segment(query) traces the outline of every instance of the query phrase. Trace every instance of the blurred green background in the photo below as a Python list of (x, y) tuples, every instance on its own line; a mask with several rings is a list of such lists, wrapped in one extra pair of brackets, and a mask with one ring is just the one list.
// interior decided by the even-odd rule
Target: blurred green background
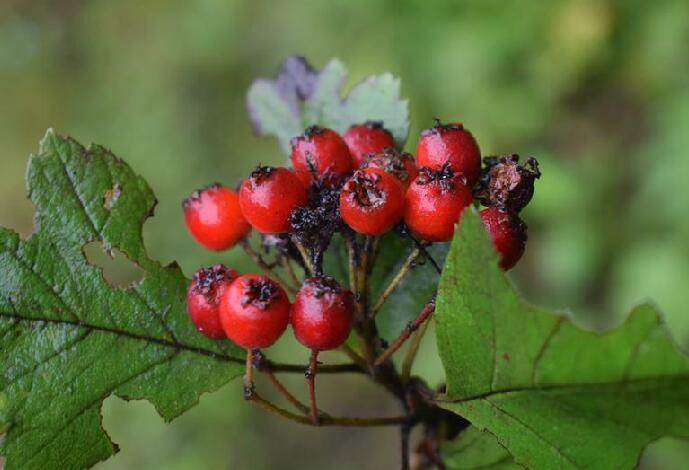
[[(637, 302), (651, 298), (663, 309), (679, 343), (689, 348), (689, 210), (689, 4), (686, 0), (630, 1), (579, 0), (531, 1), (357, 1), (167, 0), (136, 1), (2, 0), (0, 9), (0, 224), (29, 235), (34, 211), (24, 195), (25, 162), (48, 126), (83, 141), (105, 144), (147, 179), (159, 198), (156, 216), (145, 225), (146, 248), (163, 263), (177, 259), (188, 276), (200, 265), (220, 260), (249, 268), (240, 252), (217, 255), (203, 251), (191, 241), (182, 224), (180, 201), (194, 189), (215, 180), (232, 185), (258, 162), (277, 164), (284, 161), (274, 140), (254, 138), (246, 120), (244, 94), (254, 77), (272, 75), (285, 55), (304, 54), (317, 68), (336, 56), (350, 68), (350, 85), (368, 74), (389, 71), (402, 78), (403, 94), (409, 98), (412, 119), (408, 150), (413, 150), (419, 130), (431, 124), (433, 117), (462, 121), (477, 136), (484, 154), (517, 153), (538, 156), (544, 176), (538, 183), (535, 200), (525, 212), (531, 235), (525, 258), (512, 275), (529, 300), (548, 306), (575, 310), (587, 323), (610, 324)], [(297, 468), (395, 468), (398, 442), (396, 430), (312, 430), (285, 423), (242, 403), (238, 382), (203, 398), (200, 405), (170, 425), (164, 425), (147, 402), (127, 404), (112, 398), (105, 403), (103, 424), (124, 450), (99, 468), (232, 469)], [(323, 379), (323, 406), (334, 411), (390, 411), (386, 398), (361, 379)], [(687, 468), (689, 447), (669, 439), (654, 447), (641, 465), (647, 468)], [(437, 383), (443, 375), (428, 343), (417, 371)], [(276, 346), (301, 361), (307, 353), (287, 340)], [(299, 390), (303, 381), (296, 376), (288, 382)]]

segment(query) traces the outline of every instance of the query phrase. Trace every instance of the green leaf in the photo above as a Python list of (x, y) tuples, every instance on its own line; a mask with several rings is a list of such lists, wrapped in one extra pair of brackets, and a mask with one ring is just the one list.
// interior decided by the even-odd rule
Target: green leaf
[[(163, 267), (146, 255), (141, 234), (143, 222), (152, 214), (156, 201), (147, 183), (107, 150), (96, 145), (86, 149), (73, 140), (48, 132), (41, 144), (39, 154), (31, 157), (27, 176), (29, 193), (37, 212), (34, 233), (25, 241), (8, 229), (0, 229), (0, 428), (6, 432), (0, 451), (7, 458), (6, 469), (67, 469), (88, 467), (118, 451), (102, 428), (100, 410), (102, 401), (113, 393), (125, 399), (146, 399), (152, 402), (163, 418), (169, 421), (197, 403), (201, 393), (214, 390), (242, 372), (241, 352), (227, 342), (212, 342), (196, 332), (185, 313), (184, 295), (187, 282), (177, 265)], [(81, 248), (92, 241), (101, 242), (106, 250), (117, 249), (143, 270), (143, 281), (126, 288), (112, 288), (105, 280), (101, 269), (88, 263)]]
[(659, 314), (649, 305), (640, 306), (615, 330), (602, 334), (581, 330), (565, 316), (532, 307), (521, 300), (511, 284), (497, 266), (497, 258), (475, 211), (468, 211), (463, 217), (449, 253), (440, 285), (436, 315), (438, 347), (447, 377), (447, 394), (440, 405), (464, 417), (481, 430), (488, 429), (513, 456), (516, 462), (531, 468), (634, 468), (645, 445), (663, 436), (689, 438), (689, 360), (676, 349)]
[(442, 449), (443, 462), (448, 470), (511, 470), (524, 468), (516, 463), (508, 451), (500, 445), (495, 436), (487, 432), (483, 432), (472, 426), (462, 432), (458, 438), (443, 444)]
[(409, 121), (408, 101), (400, 98), (400, 81), (389, 73), (368, 77), (356, 84), (343, 99), (341, 92), (347, 77), (346, 67), (339, 61), (333, 58), (320, 72), (313, 69), (304, 58), (293, 56), (286, 59), (281, 66), (275, 79), (260, 78), (254, 81), (247, 94), (247, 109), (255, 132), (260, 135), (272, 135), (278, 138), (282, 151), (289, 153), (291, 138), (299, 134), (308, 126), (319, 125), (344, 133), (351, 125), (371, 120), (383, 122), (384, 126), (392, 133), (398, 146), (402, 147), (408, 135)]

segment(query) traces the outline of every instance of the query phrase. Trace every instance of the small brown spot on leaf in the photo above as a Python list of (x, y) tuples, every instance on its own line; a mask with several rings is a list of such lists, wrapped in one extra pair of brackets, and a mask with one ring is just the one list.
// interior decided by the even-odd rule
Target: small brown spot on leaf
[(502, 354), (502, 359), (509, 362), (510, 358), (509, 354), (505, 352), (505, 353)]
[(122, 190), (120, 183), (115, 183), (112, 188), (106, 191), (104, 197), (104, 203), (103, 205), (105, 209), (110, 210), (120, 197)]

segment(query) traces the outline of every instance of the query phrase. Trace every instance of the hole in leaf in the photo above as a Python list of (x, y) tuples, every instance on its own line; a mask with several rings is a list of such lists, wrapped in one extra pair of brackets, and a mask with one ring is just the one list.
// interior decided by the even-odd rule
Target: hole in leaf
[(116, 249), (106, 250), (101, 242), (94, 241), (84, 245), (83, 250), (84, 255), (88, 263), (101, 269), (106, 282), (113, 287), (130, 287), (142, 281), (144, 274), (143, 270), (135, 263), (128, 259), (125, 254)]
[(122, 187), (119, 183), (115, 183), (112, 188), (106, 191), (104, 195), (104, 203), (103, 205), (106, 210), (111, 210), (114, 204), (116, 203), (120, 196), (122, 191)]

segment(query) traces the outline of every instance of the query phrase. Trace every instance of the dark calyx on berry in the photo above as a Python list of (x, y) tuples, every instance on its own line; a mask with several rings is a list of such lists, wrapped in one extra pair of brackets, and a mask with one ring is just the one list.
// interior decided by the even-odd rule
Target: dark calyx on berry
[(340, 285), (333, 277), (329, 276), (322, 276), (320, 277), (315, 277), (307, 279), (306, 282), (311, 286), (314, 297), (321, 298), (327, 294), (338, 294), (344, 291)]
[(204, 295), (209, 303), (215, 303), (216, 299), (215, 293), (218, 283), (228, 283), (234, 280), (239, 275), (236, 271), (228, 268), (222, 264), (216, 264), (210, 267), (200, 269), (194, 274), (191, 291), (195, 294), (200, 294)]
[(496, 207), (500, 210), (518, 212), (524, 208), (532, 199), (534, 191), (534, 181), (541, 176), (537, 160), (533, 158), (529, 158), (524, 165), (519, 165), (519, 156), (514, 154), (500, 157), (488, 157), (484, 158), (485, 167), (483, 171), (477, 188), (476, 195), (483, 205)]
[(466, 184), (466, 179), (463, 174), (459, 174), (454, 171), (449, 163), (444, 163), (439, 170), (434, 170), (431, 168), (425, 167), (419, 168), (419, 174), (415, 181), (415, 183), (421, 186), (436, 182), (443, 191), (451, 191), (457, 183)]
[(254, 188), (259, 185), (271, 176), (272, 173), (277, 169), (274, 167), (262, 165), (259, 165), (251, 172), (249, 180)]
[(440, 119), (434, 117), (435, 126), (421, 130), (420, 137), (425, 137), (438, 134), (442, 134), (446, 132), (457, 131), (464, 131), (464, 126), (460, 123), (442, 123)]
[(367, 207), (372, 208), (377, 207), (386, 202), (385, 194), (381, 189), (378, 184), (381, 179), (381, 175), (374, 172), (357, 171), (348, 181), (343, 189), (347, 197), (351, 202), (355, 202), (360, 207)]
[(415, 164), (413, 156), (408, 153), (395, 150), (394, 148), (386, 147), (380, 152), (369, 155), (361, 168), (379, 168), (396, 177), (402, 183), (406, 185), (417, 176), (409, 170), (415, 168)]
[(243, 295), (241, 299), (241, 305), (245, 307), (250, 304), (252, 304), (262, 310), (266, 310), (270, 305), (271, 302), (279, 297), (279, 287), (275, 282), (264, 276), (253, 279), (249, 279), (245, 282)]

